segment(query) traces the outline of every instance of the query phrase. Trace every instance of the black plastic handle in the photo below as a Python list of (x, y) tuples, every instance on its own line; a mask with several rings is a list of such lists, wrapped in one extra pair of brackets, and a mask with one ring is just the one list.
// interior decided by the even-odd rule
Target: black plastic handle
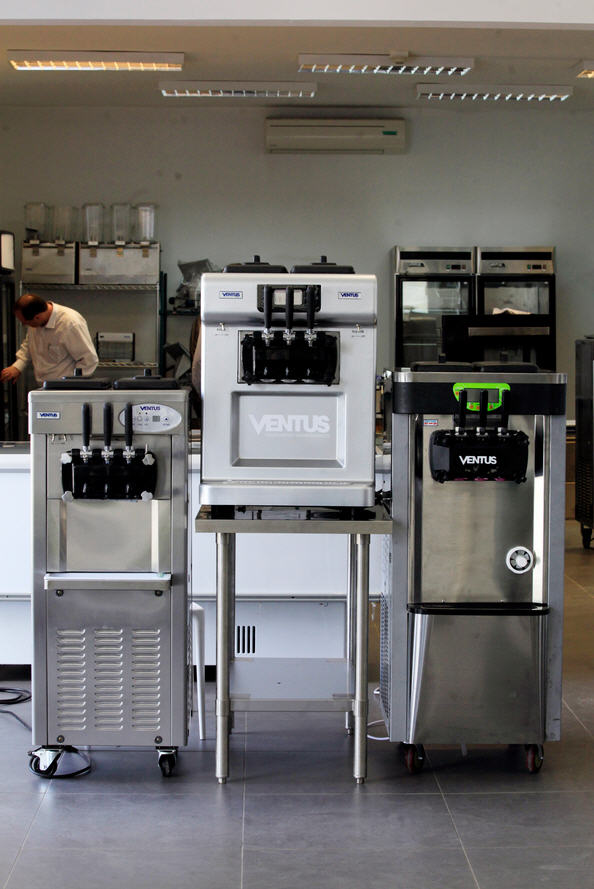
[(124, 418), (125, 436), (125, 444), (128, 449), (132, 448), (133, 436), (133, 427), (132, 404), (128, 402), (125, 406)]
[(466, 389), (462, 389), (459, 394), (459, 410), (457, 426), (464, 431), (466, 427), (467, 410), (468, 396), (468, 392)]
[(285, 328), (290, 331), (293, 327), (294, 303), (294, 293), (292, 287), (288, 287), (286, 293), (285, 322)]
[(106, 449), (111, 447), (113, 428), (113, 407), (111, 402), (106, 402), (103, 406), (103, 425), (104, 445)]
[(263, 302), (264, 324), (265, 329), (270, 329), (272, 325), (272, 316), (273, 294), (273, 288), (269, 285), (264, 286)]
[(313, 330), (315, 322), (315, 288), (311, 285), (307, 285), (305, 296), (306, 308), (306, 318), (307, 330)]
[(503, 430), (507, 430), (509, 422), (509, 398), (510, 394), (509, 390), (503, 390), (502, 394), (501, 411), (500, 428)]
[(91, 407), (89, 403), (83, 403), (82, 408), (82, 443), (84, 448), (89, 448), (91, 436)]
[(479, 400), (479, 427), (484, 429), (487, 425), (488, 397), (489, 394), (487, 389), (483, 389), (480, 393)]

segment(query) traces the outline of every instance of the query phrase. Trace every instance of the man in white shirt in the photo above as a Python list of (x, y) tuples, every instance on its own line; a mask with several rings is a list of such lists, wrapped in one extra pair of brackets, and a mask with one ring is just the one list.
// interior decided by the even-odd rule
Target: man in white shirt
[(47, 301), (31, 292), (20, 297), (15, 303), (14, 312), (18, 320), (29, 329), (26, 337), (17, 352), (14, 363), (0, 372), (0, 380), (16, 382), (26, 365), (31, 360), (36, 380), (40, 385), (45, 380), (52, 380), (74, 375), (75, 368), (80, 368), (85, 376), (92, 374), (99, 362), (85, 319), (75, 310)]

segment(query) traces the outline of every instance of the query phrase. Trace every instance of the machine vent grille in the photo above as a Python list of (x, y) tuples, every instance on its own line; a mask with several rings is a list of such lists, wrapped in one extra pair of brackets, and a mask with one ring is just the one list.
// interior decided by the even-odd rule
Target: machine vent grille
[(390, 713), (391, 685), (391, 658), (390, 635), (390, 604), (389, 599), (382, 595), (381, 600), (380, 629), (380, 693), (385, 714), (389, 719)]
[(256, 653), (256, 625), (236, 625), (236, 655), (252, 655)]
[(114, 629), (96, 628), (94, 632), (94, 659), (95, 663), (94, 696), (94, 720), (95, 728), (100, 731), (121, 731), (124, 727), (124, 631), (120, 629)]
[(86, 658), (87, 650), (85, 630), (74, 630), (58, 629), (56, 635), (56, 665), (57, 673), (56, 696), (56, 725), (59, 732), (85, 730), (87, 726), (87, 695)]
[(132, 631), (132, 665), (131, 676), (132, 684), (131, 707), (131, 726), (133, 730), (158, 732), (161, 726), (161, 662), (162, 652), (161, 631), (157, 629), (138, 629)]
[(576, 509), (575, 514), (576, 520), (590, 527), (594, 517), (594, 500), (593, 477), (593, 469), (592, 462), (583, 458), (578, 456), (576, 463)]

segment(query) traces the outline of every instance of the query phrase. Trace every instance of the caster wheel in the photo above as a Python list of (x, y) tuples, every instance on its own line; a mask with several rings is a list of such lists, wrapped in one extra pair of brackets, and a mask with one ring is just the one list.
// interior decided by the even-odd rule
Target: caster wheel
[(544, 760), (544, 753), (542, 745), (535, 744), (531, 745), (527, 745), (525, 749), (526, 761), (527, 771), (532, 774), (538, 773), (542, 767)]
[(584, 549), (590, 549), (591, 540), (592, 536), (592, 528), (588, 527), (584, 525), (581, 525), (581, 529), (582, 543)]
[(176, 760), (175, 754), (166, 754), (159, 757), (159, 766), (161, 770), (163, 777), (171, 777), (175, 768)]
[(46, 769), (42, 769), (40, 763), (40, 758), (37, 756), (30, 756), (30, 769), (36, 774), (42, 777), (51, 778), (56, 772), (58, 764), (58, 758), (54, 759)]
[(417, 774), (421, 772), (423, 768), (425, 760), (425, 753), (422, 745), (404, 745), (404, 757), (406, 768), (410, 774)]

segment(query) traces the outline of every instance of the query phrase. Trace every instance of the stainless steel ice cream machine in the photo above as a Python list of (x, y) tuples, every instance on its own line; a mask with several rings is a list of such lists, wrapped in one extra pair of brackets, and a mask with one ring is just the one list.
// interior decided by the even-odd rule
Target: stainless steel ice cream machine
[(560, 374), (483, 372), (470, 366), (453, 371), (443, 364), (441, 371), (393, 373), (392, 474), (393, 538), (387, 538), (381, 615), (380, 698), (390, 740), (403, 743), (408, 770), (419, 771), (425, 758), (424, 745), (521, 744), (529, 771), (538, 771), (543, 761), (543, 743), (560, 738), (564, 528), (565, 376)]
[(376, 277), (340, 273), (321, 263), (307, 273), (287, 273), (285, 268), (258, 266), (254, 269), (205, 274), (202, 279), (202, 389), (203, 407), (201, 503), (215, 505), (255, 505), (365, 507), (374, 503), (375, 377), (376, 331)]
[(189, 698), (189, 655), (187, 585), (187, 391), (166, 387), (174, 380), (117, 380), (113, 387), (92, 378), (46, 383), (47, 388), (29, 393), (29, 427), (31, 435), (34, 542), (33, 628), (34, 632), (33, 685), (33, 770), (46, 778), (55, 773), (63, 753), (87, 745), (156, 747), (162, 773), (169, 776), (175, 764), (177, 748), (187, 742)]

